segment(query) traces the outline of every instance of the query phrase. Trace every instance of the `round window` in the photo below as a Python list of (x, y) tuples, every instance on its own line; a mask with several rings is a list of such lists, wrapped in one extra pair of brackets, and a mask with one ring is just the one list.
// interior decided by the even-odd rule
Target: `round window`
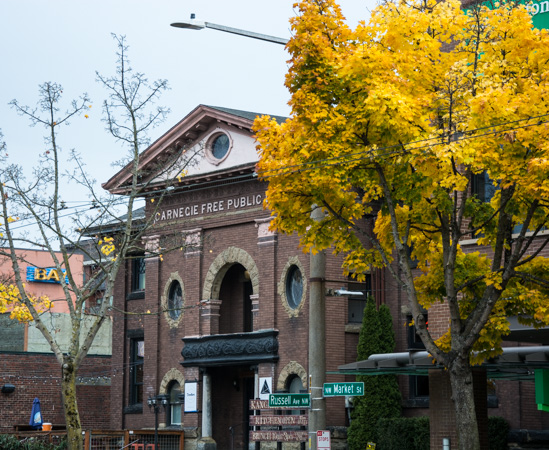
[(170, 287), (168, 298), (168, 314), (173, 320), (177, 320), (180, 316), (182, 311), (182, 305), (183, 301), (182, 296), (182, 289), (180, 283), (177, 281), (173, 281)]
[(215, 137), (211, 145), (211, 153), (213, 157), (219, 160), (224, 158), (229, 150), (230, 146), (230, 141), (228, 136), (224, 134), (221, 134)]
[(302, 300), (303, 294), (303, 284), (302, 273), (297, 265), (292, 265), (287, 273), (286, 282), (286, 295), (287, 301), (289, 306), (293, 309), (297, 308), (300, 304)]

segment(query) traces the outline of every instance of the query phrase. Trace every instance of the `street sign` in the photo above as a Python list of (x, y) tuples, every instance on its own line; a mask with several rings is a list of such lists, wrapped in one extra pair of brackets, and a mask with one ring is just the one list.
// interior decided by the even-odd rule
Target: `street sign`
[(323, 388), (323, 393), (324, 397), (341, 396), (364, 396), (364, 382), (345, 382), (343, 383), (324, 383)]
[(252, 426), (308, 426), (308, 415), (250, 415), (249, 418), (249, 425)]
[(293, 408), (295, 409), (310, 408), (310, 394), (269, 394), (269, 408)]
[(330, 432), (325, 430), (321, 430), (317, 431), (317, 449), (320, 450), (331, 450), (331, 447)]
[(287, 442), (306, 442), (308, 438), (308, 431), (286, 431), (282, 430), (254, 431), (253, 430), (249, 432), (249, 438), (251, 442), (260, 441)]

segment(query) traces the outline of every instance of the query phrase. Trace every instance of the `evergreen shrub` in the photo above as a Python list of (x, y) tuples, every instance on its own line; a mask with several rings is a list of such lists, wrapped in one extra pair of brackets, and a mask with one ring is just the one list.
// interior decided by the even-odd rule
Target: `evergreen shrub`
[(508, 450), (508, 444), (509, 424), (504, 418), (496, 416), (488, 417), (488, 428), (489, 450)]
[(381, 419), (378, 421), (376, 442), (378, 450), (429, 450), (430, 444), (429, 417), (420, 417), (408, 418), (402, 417), (400, 418), (391, 418)]

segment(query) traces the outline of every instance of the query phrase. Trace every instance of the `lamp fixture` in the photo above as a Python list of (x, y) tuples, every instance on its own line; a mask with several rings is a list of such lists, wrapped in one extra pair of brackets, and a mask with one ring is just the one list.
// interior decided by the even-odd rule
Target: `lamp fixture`
[(1, 389), (1, 392), (4, 394), (9, 394), (14, 392), (15, 390), (15, 386), (12, 384), (4, 384)]
[(361, 291), (351, 291), (346, 289), (342, 287), (343, 288), (337, 289), (327, 289), (326, 294), (328, 296), (362, 296), (365, 294)]
[(183, 21), (170, 24), (173, 27), (194, 30), (201, 30), (205, 28), (209, 28), (228, 33), (235, 34), (251, 38), (265, 41), (282, 45), (287, 45), (288, 39), (253, 32), (208, 22), (197, 20), (195, 14), (191, 14), (191, 19), (188, 21)]

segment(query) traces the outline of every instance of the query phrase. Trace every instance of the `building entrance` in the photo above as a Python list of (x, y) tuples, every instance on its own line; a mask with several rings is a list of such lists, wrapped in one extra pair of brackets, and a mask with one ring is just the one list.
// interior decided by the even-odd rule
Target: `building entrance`
[(213, 368), (209, 370), (212, 378), (212, 405), (213, 437), (217, 444), (217, 449), (225, 449), (244, 450), (249, 448), (249, 417), (251, 413), (249, 409), (250, 400), (254, 398), (254, 372), (247, 367), (230, 366)]

